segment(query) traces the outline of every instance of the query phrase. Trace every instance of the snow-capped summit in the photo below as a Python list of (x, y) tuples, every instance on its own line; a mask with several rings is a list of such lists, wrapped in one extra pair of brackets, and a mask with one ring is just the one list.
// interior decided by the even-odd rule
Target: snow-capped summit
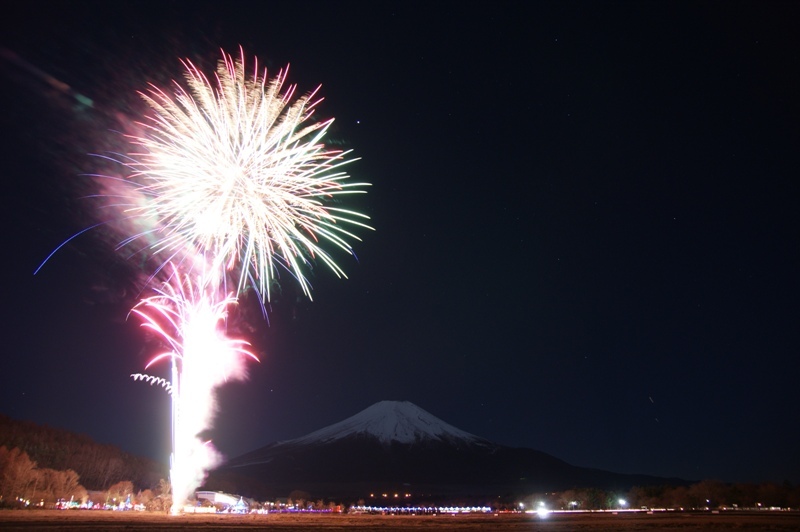
[(514, 497), (535, 492), (560, 490), (576, 486), (606, 487), (663, 485), (666, 479), (636, 475), (625, 475), (573, 466), (551, 455), (531, 449), (506, 447), (475, 436), (448, 424), (409, 402), (381, 401), (349, 418), (294, 440), (275, 442), (231, 460), (212, 473), (211, 483), (217, 480), (247, 487), (251, 496), (266, 498), (279, 497), (299, 488), (325, 497), (360, 498), (374, 489), (393, 489), (401, 485), (420, 493), (434, 494), (438, 497), (457, 497), (461, 502), (468, 493), (476, 502), (496, 498), (498, 493), (509, 493)]
[(365, 435), (374, 437), (383, 443), (397, 442), (405, 444), (429, 440), (466, 440), (474, 442), (483, 442), (483, 439), (450, 425), (410, 402), (406, 401), (381, 401), (347, 419), (291, 441), (294, 444), (308, 444), (324, 442), (330, 442), (354, 435)]

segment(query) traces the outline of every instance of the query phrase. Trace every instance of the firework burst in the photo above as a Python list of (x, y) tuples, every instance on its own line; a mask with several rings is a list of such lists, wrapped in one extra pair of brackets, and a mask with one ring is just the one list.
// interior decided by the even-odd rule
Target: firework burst
[(312, 120), (313, 111), (320, 101), (315, 91), (295, 99), (296, 86), (285, 87), (286, 70), (268, 81), (266, 69), (261, 74), (256, 63), (252, 75), (246, 74), (244, 60), (223, 54), (213, 82), (189, 61), (185, 61), (187, 88), (175, 81), (170, 93), (153, 86), (143, 96), (153, 110), (142, 135), (131, 138), (143, 151), (131, 154), (132, 179), (147, 201), (128, 208), (128, 216), (149, 220), (157, 229), (131, 237), (126, 243), (148, 236), (147, 253), (180, 261), (187, 255), (203, 254), (210, 263), (209, 282), (221, 282), (227, 272), (236, 270), (237, 293), (251, 278), (262, 297), (268, 300), (276, 265), (282, 266), (297, 279), (304, 293), (310, 297), (310, 286), (305, 273), (311, 259), (323, 262), (338, 276), (346, 276), (331, 255), (321, 247), (324, 242), (352, 254), (348, 239), (359, 239), (349, 229), (354, 226), (369, 228), (364, 214), (334, 206), (339, 195), (362, 193), (365, 183), (351, 183), (341, 166), (353, 161), (345, 151), (327, 149), (321, 141), (333, 120), (318, 122)]

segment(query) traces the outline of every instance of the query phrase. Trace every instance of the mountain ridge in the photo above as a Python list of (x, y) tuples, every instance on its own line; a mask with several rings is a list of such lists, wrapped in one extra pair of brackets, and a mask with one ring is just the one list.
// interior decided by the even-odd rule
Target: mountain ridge
[(411, 443), (427, 440), (463, 440), (473, 442), (489, 442), (484, 439), (450, 425), (409, 401), (381, 401), (344, 420), (312, 432), (304, 436), (281, 443), (303, 444), (334, 441), (339, 439), (358, 434), (374, 437), (384, 443), (398, 442), (403, 443)]
[(475, 502), (541, 491), (552, 491), (581, 487), (628, 489), (634, 485), (687, 484), (682, 480), (640, 475), (622, 474), (571, 465), (557, 457), (532, 449), (508, 447), (476, 436), (446, 423), (410, 402), (381, 401), (344, 420), (295, 439), (275, 442), (230, 460), (211, 473), (207, 486), (223, 481), (259, 497), (281, 496), (293, 490), (301, 490), (323, 497), (363, 497), (376, 490), (403, 488), (436, 499), (467, 498)]

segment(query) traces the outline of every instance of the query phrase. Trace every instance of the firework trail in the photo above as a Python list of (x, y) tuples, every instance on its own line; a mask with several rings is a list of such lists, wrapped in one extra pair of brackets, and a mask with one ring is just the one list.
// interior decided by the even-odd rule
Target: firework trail
[[(133, 171), (127, 181), (134, 189), (117, 195), (132, 226), (149, 228), (132, 232), (119, 247), (135, 247), (158, 264), (154, 279), (168, 263), (173, 265), (167, 279), (153, 297), (142, 300), (133, 310), (170, 348), (147, 364), (170, 360), (173, 419), (173, 452), (170, 472), (173, 490), (173, 514), (178, 512), (218, 458), (212, 445), (197, 436), (209, 427), (214, 411), (213, 390), (227, 379), (245, 378), (243, 358), (257, 358), (247, 350), (247, 342), (225, 338), (224, 325), (228, 307), (237, 303), (237, 295), (250, 280), (263, 300), (269, 300), (271, 284), (278, 278), (277, 265), (296, 278), (305, 294), (310, 297), (310, 285), (304, 273), (314, 260), (325, 264), (339, 277), (346, 275), (322, 245), (327, 244), (353, 254), (347, 239), (357, 239), (350, 227), (371, 228), (363, 222), (368, 216), (332, 205), (343, 194), (363, 193), (364, 183), (350, 183), (341, 166), (349, 162), (346, 152), (327, 149), (321, 141), (332, 121), (314, 122), (310, 119), (319, 101), (313, 93), (294, 99), (295, 87), (284, 88), (285, 70), (271, 81), (255, 67), (251, 76), (245, 73), (244, 58), (234, 60), (224, 53), (212, 84), (192, 62), (185, 61), (187, 88), (175, 81), (171, 93), (153, 86), (143, 96), (153, 111), (139, 136), (129, 137), (141, 150), (124, 158), (124, 164)], [(229, 275), (236, 289), (223, 296)], [(138, 373), (135, 378), (163, 383)]]

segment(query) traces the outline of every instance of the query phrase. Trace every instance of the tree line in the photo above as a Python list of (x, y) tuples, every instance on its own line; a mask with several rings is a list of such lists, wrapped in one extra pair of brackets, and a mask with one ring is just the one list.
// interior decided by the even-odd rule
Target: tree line
[(26, 452), (18, 448), (9, 449), (5, 446), (0, 446), (0, 507), (11, 508), (53, 508), (71, 503), (77, 506), (106, 508), (123, 506), (129, 508), (139, 504), (152, 511), (164, 511), (171, 506), (171, 490), (168, 482), (161, 478), (155, 488), (135, 489), (133, 482), (126, 480), (116, 482), (104, 490), (89, 491), (81, 484), (79, 475), (71, 469), (61, 471), (50, 468), (38, 467), (37, 463), (30, 458)]
[(87, 491), (79, 482), (79, 475), (73, 470), (60, 471), (48, 468), (38, 468), (36, 463), (30, 459), (26, 453), (18, 448), (10, 449), (4, 446), (0, 446), (0, 505), (7, 507), (26, 507), (32, 504), (53, 507), (58, 500), (64, 498), (68, 499), (73, 498), (80, 500), (87, 496)]
[(167, 476), (166, 467), (152, 460), (130, 454), (112, 445), (106, 445), (97, 443), (87, 436), (73, 433), (66, 430), (36, 424), (31, 422), (15, 420), (0, 413), (0, 445), (23, 452), (41, 468), (65, 472), (71, 470), (79, 476), (83, 485), (87, 490), (107, 490), (111, 485), (123, 481), (131, 481), (137, 489), (152, 489), (158, 486), (159, 480)]

